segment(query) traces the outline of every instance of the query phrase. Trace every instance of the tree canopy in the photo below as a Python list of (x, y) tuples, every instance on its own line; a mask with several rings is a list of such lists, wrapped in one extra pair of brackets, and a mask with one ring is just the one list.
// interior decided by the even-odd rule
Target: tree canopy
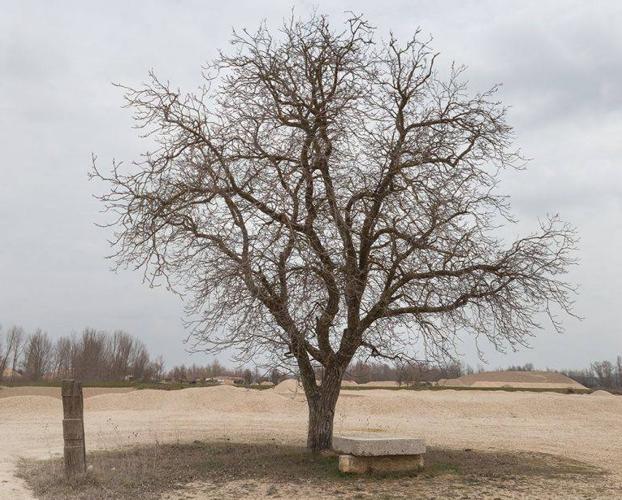
[[(312, 413), (314, 403), (335, 409), (339, 382), (350, 360), (361, 350), (386, 358), (407, 357), (415, 346), (426, 346), (427, 356), (451, 353), (456, 333), (463, 330), (486, 338), (499, 348), (524, 344), (544, 312), (559, 330), (556, 308), (570, 312), (573, 287), (564, 280), (576, 243), (572, 228), (555, 217), (544, 218), (535, 232), (508, 244), (498, 238), (497, 226), (512, 221), (507, 198), (495, 191), (502, 170), (525, 164), (512, 143), (512, 130), (506, 121), (506, 109), (495, 97), (498, 88), (470, 95), (460, 66), (453, 66), (446, 72), (437, 70), (437, 56), (419, 31), (405, 43), (378, 40), (371, 25), (362, 17), (351, 17), (342, 29), (332, 29), (326, 17), (316, 15), (306, 20), (290, 19), (274, 35), (264, 24), (256, 31), (234, 33), (230, 52), (223, 52), (204, 69), (204, 85), (195, 93), (182, 93), (151, 73), (149, 83), (139, 88), (123, 87), (128, 107), (134, 111), (137, 126), (158, 145), (131, 166), (115, 163), (110, 174), (94, 167), (93, 175), (107, 181), (109, 189), (101, 198), (114, 217), (116, 261), (141, 268), (152, 285), (163, 278), (169, 287), (187, 296), (194, 340), (209, 349), (236, 347), (247, 358), (262, 354), (293, 357), (298, 365)], [(323, 384), (316, 383), (312, 363), (326, 367)]]

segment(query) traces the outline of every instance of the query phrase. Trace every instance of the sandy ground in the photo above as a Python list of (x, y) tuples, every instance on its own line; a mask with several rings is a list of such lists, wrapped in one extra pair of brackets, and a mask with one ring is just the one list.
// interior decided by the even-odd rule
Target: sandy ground
[[(429, 445), (480, 450), (537, 451), (580, 460), (611, 471), (610, 480), (622, 485), (622, 397), (607, 395), (568, 395), (552, 393), (465, 391), (408, 391), (368, 390), (342, 392), (335, 417), (335, 432), (383, 432), (425, 438)], [(85, 402), (85, 421), (88, 449), (115, 448), (140, 443), (229, 438), (233, 440), (256, 441), (272, 439), (286, 443), (305, 443), (306, 404), (301, 393), (286, 387), (261, 391), (221, 386), (173, 391), (144, 390), (124, 393), (103, 393), (89, 397)], [(0, 499), (32, 498), (27, 489), (13, 476), (18, 458), (45, 458), (62, 454), (61, 401), (53, 396), (29, 395), (25, 389), (20, 395), (0, 398)]]

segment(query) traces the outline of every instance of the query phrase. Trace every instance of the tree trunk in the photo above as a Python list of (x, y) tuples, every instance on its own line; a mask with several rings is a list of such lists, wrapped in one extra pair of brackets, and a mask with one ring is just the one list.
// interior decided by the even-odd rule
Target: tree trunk
[(309, 411), (307, 446), (312, 452), (319, 452), (323, 450), (330, 449), (332, 445), (333, 425), (335, 413), (335, 409), (340, 390), (342, 376), (340, 371), (330, 371), (326, 370), (326, 375), (320, 386), (317, 386), (315, 391), (310, 394), (306, 393)]

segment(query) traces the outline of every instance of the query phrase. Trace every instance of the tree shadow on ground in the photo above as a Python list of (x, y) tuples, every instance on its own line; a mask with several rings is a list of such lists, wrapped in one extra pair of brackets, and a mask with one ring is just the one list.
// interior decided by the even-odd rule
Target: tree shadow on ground
[(176, 498), (279, 497), (286, 498), (307, 496), (316, 497), (384, 498), (405, 497), (484, 496), (489, 494), (503, 498), (505, 493), (552, 493), (561, 485), (568, 487), (573, 484), (574, 492), (584, 489), (592, 494), (610, 490), (602, 470), (580, 462), (547, 454), (527, 452), (515, 453), (429, 448), (425, 456), (426, 464), (424, 472), (408, 474), (361, 477), (340, 474), (337, 467), (337, 457), (310, 454), (302, 447), (275, 443), (239, 443), (227, 441), (195, 442), (190, 443), (156, 444), (120, 450), (90, 453), (87, 460), (91, 468), (87, 474), (69, 483), (63, 476), (62, 460), (21, 461), (18, 472), (38, 497), (47, 499), (128, 498)]

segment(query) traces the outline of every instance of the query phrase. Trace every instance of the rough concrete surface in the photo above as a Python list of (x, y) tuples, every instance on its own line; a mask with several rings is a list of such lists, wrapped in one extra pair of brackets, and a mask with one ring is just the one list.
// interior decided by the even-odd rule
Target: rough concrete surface
[(341, 454), (359, 456), (381, 456), (404, 455), (419, 455), (424, 454), (426, 450), (424, 439), (408, 438), (385, 436), (378, 436), (361, 435), (357, 436), (333, 436), (333, 449)]
[(403, 455), (381, 456), (367, 456), (339, 455), (339, 470), (344, 473), (366, 474), (399, 472), (406, 472), (422, 470), (424, 466), (424, 459), (423, 455)]

